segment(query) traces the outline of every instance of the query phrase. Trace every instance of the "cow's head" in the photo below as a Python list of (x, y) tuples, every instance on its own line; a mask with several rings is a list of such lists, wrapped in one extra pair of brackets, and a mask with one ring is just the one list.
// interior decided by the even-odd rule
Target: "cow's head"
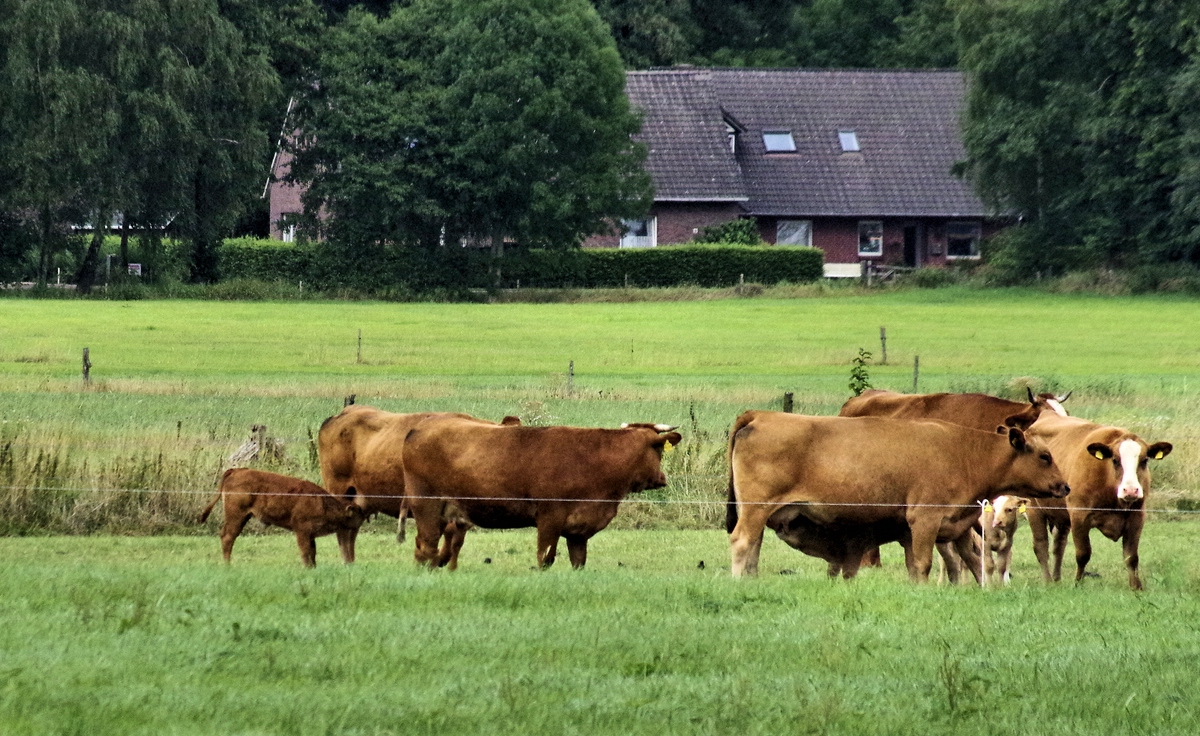
[(639, 451), (631, 469), (633, 477), (632, 492), (665, 487), (668, 482), (661, 468), (661, 461), (664, 451), (680, 443), (682, 439), (675, 426), (661, 424), (639, 423), (627, 423), (622, 425), (622, 429), (631, 430), (639, 440)]
[(1065, 394), (1061, 395), (1056, 395), (1052, 393), (1041, 393), (1035, 396), (1030, 388), (1027, 387), (1027, 392), (1030, 403), (1035, 412), (1034, 416), (1040, 415), (1042, 411), (1052, 411), (1062, 417), (1069, 416), (1063, 405), (1074, 391), (1069, 391)]
[(1020, 516), (1025, 510), (1028, 503), (1027, 499), (1017, 496), (1005, 495), (997, 498), (994, 503), (991, 525), (994, 528), (1001, 528), (1010, 534), (1016, 529), (1019, 523)]
[(1094, 462), (1102, 462), (1108, 464), (1108, 484), (1110, 488), (1115, 487), (1116, 499), (1121, 502), (1130, 503), (1143, 499), (1150, 486), (1150, 474), (1148, 464), (1149, 459), (1159, 460), (1167, 456), (1174, 449), (1170, 442), (1159, 442), (1149, 445), (1134, 435), (1127, 435), (1108, 443), (1096, 442), (1088, 445), (1087, 452)]
[(1069, 487), (1055, 463), (1048, 444), (1039, 437), (1026, 435), (1022, 430), (1013, 427), (1007, 429), (1007, 437), (1012, 453), (1008, 479), (1004, 489), (1013, 494), (1037, 498), (1053, 497), (1060, 498), (1067, 496), (1069, 492)]

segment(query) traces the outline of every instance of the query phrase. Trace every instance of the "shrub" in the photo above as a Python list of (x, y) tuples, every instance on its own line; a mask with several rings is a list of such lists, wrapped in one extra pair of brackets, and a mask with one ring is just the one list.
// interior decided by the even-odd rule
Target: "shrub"
[(760, 245), (764, 242), (761, 237), (758, 229), (757, 220), (753, 218), (745, 218), (728, 221), (717, 225), (703, 227), (700, 232), (693, 240), (698, 243), (713, 243), (743, 245)]

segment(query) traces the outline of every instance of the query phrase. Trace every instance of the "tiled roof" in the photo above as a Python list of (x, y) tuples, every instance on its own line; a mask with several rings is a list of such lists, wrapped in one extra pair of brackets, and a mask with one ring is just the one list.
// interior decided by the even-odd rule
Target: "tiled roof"
[[(642, 135), (652, 148), (646, 165), (654, 180), (657, 200), (680, 200), (693, 193), (744, 192), (751, 215), (815, 216), (885, 216), (980, 217), (989, 213), (969, 184), (951, 174), (951, 165), (965, 157), (958, 120), (966, 88), (962, 73), (950, 70), (675, 69), (628, 73), (627, 86), (632, 104), (647, 112)], [(763, 130), (791, 130), (796, 144), (796, 153), (764, 153)], [(724, 136), (726, 116), (740, 125), (736, 156), (729, 160)], [(859, 153), (842, 153), (838, 130), (854, 130), (861, 149)]]
[(649, 152), (645, 167), (654, 181), (656, 201), (746, 201), (747, 194), (741, 171), (728, 144), (726, 127), (708, 75), (698, 70), (669, 71), (631, 72), (627, 74), (627, 92), (632, 102), (644, 115), (642, 131), (636, 138), (648, 146)]

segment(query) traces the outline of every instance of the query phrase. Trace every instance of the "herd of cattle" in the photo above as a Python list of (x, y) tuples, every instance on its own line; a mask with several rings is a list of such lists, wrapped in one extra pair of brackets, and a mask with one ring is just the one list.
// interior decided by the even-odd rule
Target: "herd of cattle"
[[(734, 576), (756, 575), (763, 534), (768, 526), (791, 547), (828, 561), (830, 576), (854, 577), (862, 565), (878, 564), (878, 545), (900, 542), (911, 579), (927, 581), (936, 548), (950, 580), (957, 583), (965, 566), (979, 581), (996, 570), (1007, 583), (1014, 530), (1021, 512), (1028, 516), (1036, 555), (1047, 581), (1059, 581), (1068, 530), (1074, 540), (1078, 580), (1083, 577), (1091, 554), (1089, 535), (1093, 528), (1122, 545), (1131, 588), (1141, 589), (1137, 554), (1151, 479), (1147, 460), (1164, 458), (1173, 448), (1167, 441), (1149, 444), (1130, 431), (1069, 416), (1062, 406), (1067, 397), (1029, 394), (1028, 404), (979, 394), (904, 394), (871, 390), (846, 402), (837, 418), (751, 410), (736, 419), (729, 435), (727, 520)], [(618, 429), (524, 426), (513, 416), (496, 423), (457, 413), (396, 414), (353, 404), (323, 423), (317, 440), (324, 488), (303, 480), (245, 468), (227, 470), (201, 522), (223, 498), (225, 518), (220, 537), (227, 563), (235, 540), (251, 517), (295, 531), (304, 564), (315, 565), (315, 536), (336, 533), (344, 562), (353, 562), (355, 539), (362, 522), (377, 512), (398, 518), (400, 542), (408, 516), (416, 522), (415, 559), (421, 564), (454, 569), (468, 529), (537, 527), (537, 563), (544, 568), (554, 563), (559, 537), (565, 537), (572, 566), (585, 565), (588, 540), (610, 523), (626, 495), (667, 485), (661, 455), (682, 440), (675, 427), (659, 424), (627, 424)]]

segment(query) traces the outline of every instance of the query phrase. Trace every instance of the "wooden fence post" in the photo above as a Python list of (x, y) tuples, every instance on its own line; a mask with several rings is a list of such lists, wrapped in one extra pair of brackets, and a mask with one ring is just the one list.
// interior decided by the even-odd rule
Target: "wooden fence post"
[(886, 334), (886, 327), (881, 325), (880, 329), (881, 351), (881, 365), (887, 365)]
[(357, 352), (356, 363), (361, 364), (362, 362), (362, 332), (361, 327), (358, 331), (357, 346)]
[(914, 356), (913, 381), (913, 393), (917, 393), (918, 389), (919, 375), (919, 355)]
[(783, 412), (792, 414), (794, 405), (794, 392), (785, 392), (783, 400)]
[(89, 358), (89, 347), (84, 347), (82, 355), (82, 373), (84, 384), (90, 384), (90, 369), (92, 365)]
[(574, 392), (573, 386), (574, 370), (574, 363), (572, 359), (569, 363), (567, 381), (567, 390), (568, 396), (572, 396)]

